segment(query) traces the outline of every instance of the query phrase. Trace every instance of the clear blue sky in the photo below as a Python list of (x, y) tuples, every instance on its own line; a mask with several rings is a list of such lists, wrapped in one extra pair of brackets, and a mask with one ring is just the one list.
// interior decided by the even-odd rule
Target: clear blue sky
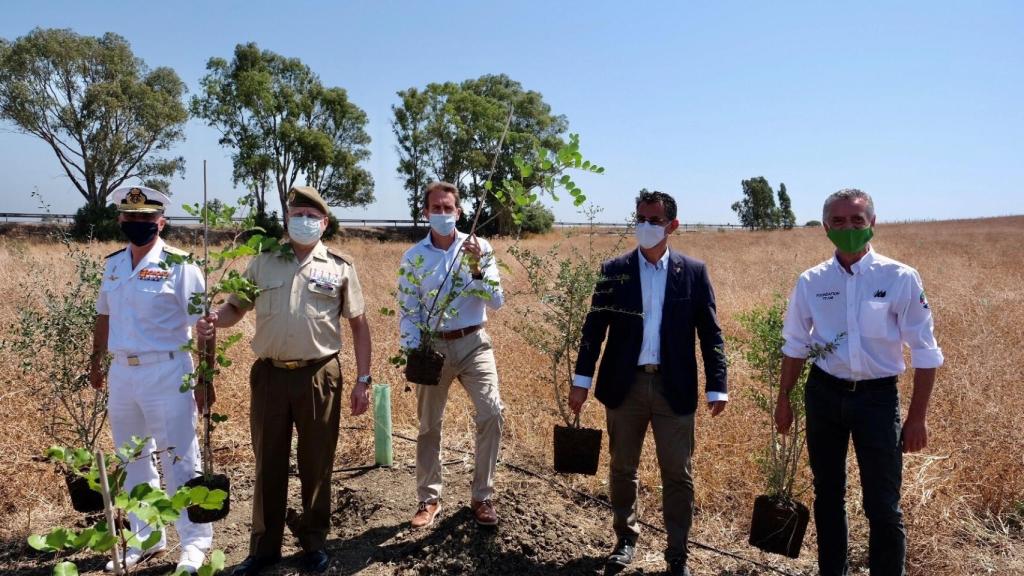
[[(537, 92), (581, 134), (584, 155), (608, 168), (606, 174), (580, 180), (589, 198), (604, 208), (603, 220), (621, 220), (629, 214), (638, 188), (661, 189), (677, 196), (682, 222), (736, 222), (729, 205), (740, 197), (740, 180), (762, 174), (775, 186), (785, 181), (799, 221), (819, 218), (822, 199), (837, 188), (855, 186), (874, 194), (880, 220), (940, 219), (1024, 213), (1024, 193), (1015, 186), (1024, 180), (1024, 2), (913, 2), (480, 2), (181, 2), (14, 2), (4, 4), (0, 36), (11, 40), (36, 27), (69, 27), (82, 34), (120, 33), (149, 66), (172, 66), (194, 93), (210, 56), (230, 57), (236, 43), (250, 42), (308, 63), (327, 85), (342, 86), (368, 114), (377, 202), (363, 209), (334, 209), (339, 217), (407, 218), (406, 195), (394, 171), (397, 160), (389, 122), (396, 91), (437, 81), (458, 81), (488, 73), (505, 73)], [(57, 212), (72, 211), (83, 202), (41, 140), (0, 125), (0, 211), (36, 211), (28, 192), (36, 185)], [(230, 162), (214, 131), (193, 120), (177, 150), (189, 163), (185, 180), (172, 183), (176, 202), (200, 200), (202, 160), (208, 159), (211, 196), (234, 201), (241, 193), (230, 184)], [(560, 220), (580, 219), (565, 200), (554, 208)]]

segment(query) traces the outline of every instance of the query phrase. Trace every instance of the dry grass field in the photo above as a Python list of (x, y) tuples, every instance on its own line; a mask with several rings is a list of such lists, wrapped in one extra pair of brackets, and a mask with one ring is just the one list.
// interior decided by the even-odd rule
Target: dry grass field
[[(930, 443), (926, 451), (905, 458), (904, 502), (908, 530), (911, 575), (1024, 574), (1024, 266), (1024, 216), (983, 220), (880, 225), (873, 244), (879, 252), (916, 267), (923, 277), (935, 317), (938, 340), (946, 356), (929, 413)], [(767, 422), (744, 392), (754, 384), (739, 365), (730, 372), (731, 400), (725, 414), (712, 420), (703, 409), (698, 416), (698, 444), (695, 459), (697, 509), (693, 538), (754, 557), (764, 557), (745, 544), (753, 498), (763, 488), (752, 459), (768, 433)], [(725, 333), (739, 336), (737, 314), (768, 302), (777, 293), (787, 294), (799, 272), (828, 257), (830, 245), (819, 229), (783, 232), (687, 232), (671, 239), (673, 248), (708, 262)], [(62, 482), (49, 465), (32, 461), (48, 444), (38, 433), (35, 398), (27, 397), (13, 357), (1, 356), (0, 369), (6, 383), (0, 390), (0, 538), (9, 543), (72, 517)], [(550, 471), (552, 426), (558, 419), (543, 356), (529, 348), (509, 326), (527, 297), (514, 295), (525, 288), (521, 270), (505, 253), (511, 241), (498, 240), (493, 243), (510, 267), (503, 280), (510, 296), (507, 308), (492, 314), (488, 328), (494, 339), (507, 416), (502, 459), (535, 469)], [(397, 321), (376, 311), (391, 305), (397, 264), (406, 244), (342, 238), (333, 244), (354, 257), (367, 300), (367, 314), (373, 330), (375, 380), (392, 383), (395, 432), (414, 435), (416, 426), (414, 393), (405, 391), (400, 373), (386, 362), (398, 347)], [(10, 325), (18, 311), (46, 285), (55, 285), (70, 273), (59, 245), (0, 237), (0, 324)], [(219, 409), (231, 418), (218, 431), (218, 466), (247, 466), (251, 459), (249, 447), (247, 373), (253, 357), (246, 344), (234, 349), (237, 361), (219, 382)], [(472, 448), (472, 409), (464, 394), (456, 391), (446, 413), (445, 443), (462, 448)], [(659, 479), (652, 446), (647, 445), (641, 467), (644, 518), (660, 525)], [(853, 561), (864, 566), (867, 537), (855, 467), (852, 463), (849, 502)], [(349, 462), (372, 462), (372, 433), (345, 430), (337, 458)], [(564, 480), (592, 494), (606, 493), (607, 452), (597, 477)], [(813, 568), (813, 524), (800, 561), (773, 562), (807, 573)], [(604, 412), (593, 399), (585, 407), (584, 422), (592, 427), (604, 427)], [(561, 238), (555, 234), (522, 242), (539, 249)], [(351, 350), (346, 348), (343, 363), (349, 383), (355, 377)], [(102, 257), (117, 246), (99, 243), (88, 250)], [(253, 329), (252, 317), (239, 324), (247, 345)], [(909, 400), (910, 374), (901, 379), (904, 408)], [(413, 510), (415, 494), (411, 481), (402, 494)], [(367, 415), (358, 421), (346, 417), (342, 425), (372, 425)], [(502, 494), (504, 500), (531, 496)], [(615, 241), (602, 236), (597, 243)]]

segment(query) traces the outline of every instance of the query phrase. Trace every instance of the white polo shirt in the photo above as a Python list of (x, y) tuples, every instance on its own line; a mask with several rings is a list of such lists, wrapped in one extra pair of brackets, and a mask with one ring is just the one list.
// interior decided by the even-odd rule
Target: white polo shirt
[[(457, 253), (464, 255), (459, 249), (463, 242), (468, 238), (467, 234), (456, 231), (456, 238), (448, 250), (442, 250), (434, 246), (429, 231), (426, 238), (408, 249), (402, 259), (402, 269), (413, 274), (416, 283), (403, 276), (399, 277), (400, 327), (401, 345), (407, 349), (416, 348), (420, 343), (420, 325), (424, 324), (435, 294), (439, 294), (436, 307), (440, 307), (453, 285), (453, 278), (449, 277), (441, 287), (447, 271), (459, 266), (455, 258)], [(486, 308), (499, 309), (504, 301), (497, 262), (492, 247), (485, 239), (477, 238), (482, 252), (480, 265), (483, 281), (476, 281), (472, 279), (468, 264), (463, 264), (459, 271), (460, 294), (451, 301), (449, 313), (440, 323), (440, 331), (451, 331), (484, 323), (487, 319)], [(482, 290), (489, 298), (464, 293), (468, 290)], [(435, 310), (430, 317), (430, 326), (434, 327), (439, 311)]]
[(841, 333), (837, 349), (814, 360), (819, 368), (836, 377), (849, 380), (865, 380), (899, 375), (906, 369), (902, 348), (904, 344), (909, 348), (912, 366), (916, 368), (936, 368), (942, 365), (944, 358), (934, 336), (932, 316), (919, 275), (915, 269), (879, 254), (869, 248), (868, 253), (852, 266), (848, 274), (835, 257), (806, 271), (800, 276), (790, 297), (783, 328), (783, 354), (793, 358), (807, 358), (812, 346), (824, 346), (834, 341)]
[(200, 269), (192, 264), (171, 265), (165, 270), (159, 266), (165, 256), (166, 243), (160, 238), (141, 260), (136, 268), (132, 269), (130, 247), (109, 257), (106, 262), (96, 306), (98, 314), (109, 316), (108, 351), (127, 354), (154, 352), (177, 351), (190, 340), (192, 324), (200, 317), (188, 315), (188, 302), (192, 294), (204, 291), (204, 281)]

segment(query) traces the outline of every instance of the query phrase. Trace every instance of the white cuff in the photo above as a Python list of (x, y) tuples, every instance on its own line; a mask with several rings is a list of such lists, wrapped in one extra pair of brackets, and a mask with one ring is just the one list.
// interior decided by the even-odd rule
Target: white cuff
[(707, 399), (708, 403), (720, 401), (725, 402), (729, 401), (728, 400), (728, 393), (721, 392), (715, 391), (706, 391)]
[(574, 374), (572, 386), (587, 389), (591, 387), (593, 378), (576, 374)]
[(942, 366), (944, 362), (944, 357), (940, 348), (931, 348), (929, 349), (911, 349), (911, 364), (913, 368), (938, 368)]

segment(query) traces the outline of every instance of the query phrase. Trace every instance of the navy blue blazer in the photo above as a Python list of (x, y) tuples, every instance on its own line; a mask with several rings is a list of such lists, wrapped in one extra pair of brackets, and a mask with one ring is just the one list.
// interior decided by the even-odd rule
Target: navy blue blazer
[[(684, 415), (696, 412), (698, 391), (697, 365), (695, 351), (698, 335), (704, 365), (707, 391), (727, 392), (727, 376), (723, 337), (717, 319), (714, 292), (704, 263), (670, 250), (660, 333), (660, 368), (667, 401), (675, 413)], [(575, 373), (593, 378), (603, 342), (607, 339), (596, 380), (594, 396), (608, 408), (616, 408), (622, 404), (637, 375), (637, 365), (643, 340), (642, 295), (638, 250), (632, 251), (602, 264), (602, 278), (594, 292), (590, 311), (584, 324)]]

